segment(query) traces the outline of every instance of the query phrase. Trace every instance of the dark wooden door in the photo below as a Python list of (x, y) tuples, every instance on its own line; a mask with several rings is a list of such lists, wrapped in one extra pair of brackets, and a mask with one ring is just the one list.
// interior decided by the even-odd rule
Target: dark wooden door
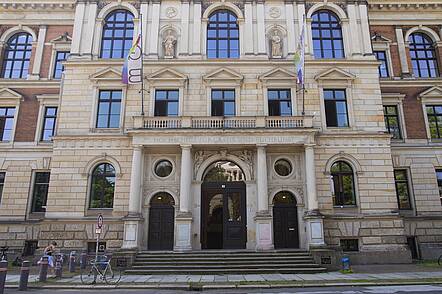
[(281, 248), (299, 248), (298, 226), (297, 215), (297, 211), (296, 206), (286, 205), (275, 205), (273, 208), (273, 219), (274, 241), (274, 245), (276, 249)]
[(149, 231), (148, 246), (149, 250), (173, 250), (174, 240), (174, 207), (171, 205), (152, 205), (149, 212)]
[(201, 241), (203, 249), (244, 249), (246, 246), (246, 211), (245, 184), (242, 182), (223, 182), (221, 183), (204, 183), (202, 186), (202, 212)]

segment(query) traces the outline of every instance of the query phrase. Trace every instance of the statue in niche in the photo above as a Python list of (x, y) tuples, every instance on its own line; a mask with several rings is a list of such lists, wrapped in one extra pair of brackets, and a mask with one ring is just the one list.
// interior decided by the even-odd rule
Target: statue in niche
[(272, 57), (275, 58), (281, 58), (282, 56), (282, 39), (279, 34), (278, 30), (274, 29), (273, 34), (271, 37), (271, 41)]
[(165, 37), (163, 42), (164, 46), (164, 57), (167, 58), (174, 58), (175, 54), (175, 49), (176, 39), (174, 35), (173, 34), (171, 29), (170, 28), (167, 32), (167, 34)]

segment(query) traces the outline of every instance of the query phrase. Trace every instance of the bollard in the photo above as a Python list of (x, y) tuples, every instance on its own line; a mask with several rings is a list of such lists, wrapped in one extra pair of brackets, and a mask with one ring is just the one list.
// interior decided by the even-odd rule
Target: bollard
[(55, 257), (55, 274), (56, 278), (62, 278), (63, 264), (62, 256), (61, 254), (57, 254)]
[(81, 252), (80, 261), (80, 269), (85, 269), (87, 264), (87, 254), (83, 252), (82, 254)]
[(8, 263), (6, 260), (2, 260), (0, 263), (0, 294), (3, 294), (4, 292), (5, 285), (7, 272)]
[(76, 251), (71, 251), (69, 261), (69, 272), (73, 273), (74, 271), (75, 273), (76, 267)]
[(28, 261), (23, 261), (20, 271), (20, 278), (18, 291), (26, 291), (28, 287), (29, 274), (30, 270), (30, 262)]
[(47, 278), (48, 270), (48, 256), (43, 256), (40, 262), (40, 266), (39, 279), (40, 282), (46, 282)]

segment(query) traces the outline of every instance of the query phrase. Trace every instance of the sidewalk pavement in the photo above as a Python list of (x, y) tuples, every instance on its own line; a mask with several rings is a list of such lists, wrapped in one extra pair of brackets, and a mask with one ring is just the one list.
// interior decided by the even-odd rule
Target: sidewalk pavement
[[(117, 288), (143, 288), (186, 289), (201, 288), (199, 289), (230, 288), (248, 288), (293, 287), (355, 285), (361, 286), (366, 285), (433, 284), (442, 284), (442, 271), (437, 268), (430, 271), (392, 272), (386, 273), (360, 273), (344, 274), (340, 272), (332, 272), (313, 274), (256, 274), (234, 275), (123, 275)], [(29, 280), (30, 287), (43, 288), (84, 288), (92, 286), (83, 286), (78, 275), (72, 277), (59, 279), (60, 280), (48, 279), (47, 283), (38, 283), (38, 275), (31, 275)], [(7, 276), (6, 284), (10, 287), (16, 287), (19, 280), (19, 275), (12, 274)], [(108, 288), (110, 287), (100, 283), (92, 288), (103, 287)]]

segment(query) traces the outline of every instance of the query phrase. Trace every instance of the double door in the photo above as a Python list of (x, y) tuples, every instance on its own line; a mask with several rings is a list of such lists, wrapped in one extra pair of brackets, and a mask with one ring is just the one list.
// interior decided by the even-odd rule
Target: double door
[(216, 183), (203, 183), (202, 188), (202, 214), (201, 241), (203, 249), (244, 249), (246, 246), (246, 211), (245, 184), (242, 182), (218, 182)]

